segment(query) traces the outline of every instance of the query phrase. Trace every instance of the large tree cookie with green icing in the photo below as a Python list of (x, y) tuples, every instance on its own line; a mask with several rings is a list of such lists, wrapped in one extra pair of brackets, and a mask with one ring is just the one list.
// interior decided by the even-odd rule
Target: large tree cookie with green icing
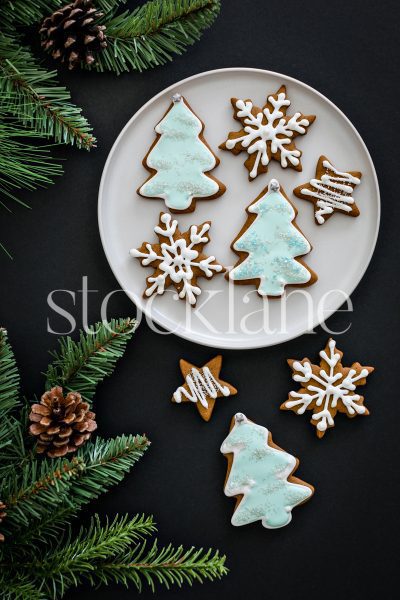
[(221, 452), (228, 458), (228, 469), (224, 487), (224, 491), (227, 496), (236, 497), (237, 501), (231, 521), (233, 526), (243, 526), (259, 520), (266, 529), (276, 529), (289, 524), (292, 518), (292, 509), (310, 499), (314, 492), (313, 486), (293, 476), (299, 465), (298, 459), (289, 454), (274, 443), (270, 432), (264, 427), (252, 422), (243, 413), (237, 413), (232, 420), (230, 432), (221, 447)]
[(160, 213), (159, 225), (155, 226), (154, 231), (158, 238), (158, 242), (151, 244), (147, 242), (143, 242), (140, 248), (132, 248), (129, 255), (140, 260), (142, 266), (149, 266), (153, 268), (153, 274), (146, 279), (147, 285), (143, 294), (144, 298), (149, 298), (154, 294), (162, 295), (169, 286), (173, 285), (177, 291), (179, 298), (187, 301), (190, 305), (195, 306), (197, 298), (202, 292), (196, 281), (201, 277), (212, 278), (215, 274), (223, 273), (226, 269), (216, 261), (215, 257), (204, 254), (203, 248), (210, 240), (209, 236), (210, 222), (206, 222), (198, 226), (192, 225), (186, 232), (181, 233), (178, 228), (178, 223), (169, 213)]
[(253, 181), (259, 174), (266, 173), (271, 159), (278, 161), (283, 168), (292, 168), (300, 172), (302, 168), (300, 159), (302, 152), (296, 148), (295, 138), (300, 135), (305, 135), (316, 117), (312, 115), (306, 116), (299, 112), (294, 113), (292, 117), (286, 114), (291, 102), (286, 95), (286, 88), (283, 84), (275, 94), (268, 96), (266, 104), (261, 108), (257, 106), (249, 99), (244, 100), (232, 97), (231, 101), (234, 111), (234, 118), (242, 124), (242, 130), (230, 132), (226, 141), (220, 145), (221, 149), (231, 151), (235, 156), (245, 151), (248, 156), (244, 164), (249, 173), (249, 180)]
[(172, 103), (164, 116), (154, 129), (157, 135), (150, 149), (143, 160), (144, 167), (150, 172), (150, 176), (137, 190), (140, 195), (147, 198), (161, 198), (172, 213), (185, 213), (192, 212), (195, 208), (197, 199), (213, 199), (223, 194), (226, 189), (225, 185), (209, 173), (220, 163), (219, 159), (212, 151), (203, 136), (204, 124), (195, 114), (185, 99), (179, 94), (175, 94), (172, 99)]
[(280, 297), (284, 292), (286, 286), (309, 286), (317, 280), (317, 276), (305, 263), (300, 257), (309, 253), (312, 247), (295, 222), (297, 210), (287, 197), (276, 179), (272, 179), (269, 184), (247, 208), (247, 221), (233, 242), (231, 247), (240, 258), (231, 271), (227, 274), (227, 278), (235, 284), (253, 284), (257, 286), (258, 294), (263, 297)]
[(348, 367), (343, 366), (342, 362), (343, 353), (336, 346), (335, 340), (329, 339), (325, 348), (319, 352), (320, 360), (319, 365), (313, 364), (307, 357), (300, 361), (289, 359), (288, 363), (292, 371), (293, 380), (301, 385), (299, 390), (290, 392), (288, 398), (281, 406), (281, 410), (290, 410), (301, 416), (308, 410), (312, 411), (311, 422), (315, 427), (317, 436), (322, 439), (328, 429), (334, 427), (337, 413), (345, 413), (350, 419), (359, 415), (366, 416), (370, 413), (364, 405), (364, 398), (355, 392), (357, 387), (366, 384), (366, 378), (375, 368), (368, 366), (363, 366), (357, 362)]
[(179, 386), (172, 396), (172, 401), (176, 403), (190, 402), (195, 404), (200, 415), (206, 421), (210, 420), (214, 407), (217, 398), (228, 397), (236, 394), (237, 390), (230, 384), (220, 378), (220, 373), (222, 365), (222, 355), (217, 355), (200, 368), (184, 360), (180, 360), (180, 367), (184, 381), (183, 385)]
[(339, 212), (348, 216), (357, 217), (360, 213), (353, 197), (354, 188), (361, 183), (361, 172), (357, 171), (339, 171), (325, 156), (321, 156), (317, 162), (315, 177), (308, 182), (296, 187), (292, 192), (299, 198), (313, 202), (314, 206), (314, 210), (315, 220), (318, 225), (322, 225), (332, 216), (334, 212)]

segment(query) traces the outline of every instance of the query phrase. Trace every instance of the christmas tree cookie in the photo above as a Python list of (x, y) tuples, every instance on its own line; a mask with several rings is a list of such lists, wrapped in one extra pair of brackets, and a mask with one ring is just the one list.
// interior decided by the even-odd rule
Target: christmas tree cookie
[(315, 177), (308, 182), (297, 187), (293, 191), (296, 196), (314, 203), (315, 220), (318, 225), (322, 225), (331, 217), (334, 212), (341, 212), (345, 215), (355, 217), (359, 216), (360, 212), (352, 195), (355, 187), (361, 183), (361, 173), (357, 171), (353, 171), (345, 172), (337, 170), (329, 160), (325, 156), (321, 156), (318, 161)]
[(271, 434), (265, 427), (256, 424), (251, 421), (242, 413), (237, 413), (232, 420), (230, 432), (221, 447), (221, 452), (228, 458), (228, 469), (224, 489), (225, 495), (238, 498), (231, 521), (234, 526), (242, 526), (260, 520), (265, 528), (274, 529), (287, 525), (292, 520), (292, 509), (310, 499), (314, 492), (314, 487), (293, 476), (299, 464), (298, 459), (283, 450), (273, 442)]
[(315, 115), (306, 116), (297, 111), (293, 116), (285, 115), (291, 103), (286, 94), (286, 86), (281, 86), (275, 94), (268, 96), (266, 104), (262, 108), (255, 106), (251, 100), (232, 98), (231, 102), (234, 110), (234, 118), (242, 124), (242, 130), (230, 132), (226, 141), (220, 145), (221, 149), (230, 151), (236, 155), (245, 152), (249, 155), (244, 164), (249, 173), (249, 181), (254, 180), (259, 174), (267, 172), (269, 163), (273, 159), (279, 162), (283, 168), (289, 167), (298, 171), (302, 170), (300, 158), (302, 153), (296, 148), (295, 139), (298, 135), (306, 135), (309, 126), (315, 121)]
[(175, 213), (190, 212), (195, 209), (196, 199), (215, 199), (226, 191), (225, 185), (208, 173), (219, 164), (219, 160), (211, 150), (203, 136), (204, 125), (192, 110), (186, 100), (180, 94), (174, 94), (171, 105), (167, 112), (155, 128), (157, 137), (143, 161), (144, 167), (150, 172), (150, 176), (137, 191), (143, 197), (164, 199), (166, 205), (170, 211)]
[(299, 257), (303, 256), (311, 251), (311, 245), (294, 222), (297, 214), (296, 210), (284, 193), (277, 180), (272, 179), (269, 184), (250, 205), (247, 209), (248, 218), (246, 223), (230, 247), (239, 255), (239, 260), (227, 276), (234, 284), (253, 284), (257, 286), (258, 294), (263, 297), (277, 297), (282, 296), (286, 285), (305, 286), (311, 285), (317, 280), (317, 276)]
[(363, 403), (364, 397), (354, 392), (358, 386), (365, 385), (367, 376), (375, 369), (369, 366), (365, 367), (356, 362), (349, 367), (344, 367), (341, 362), (343, 354), (336, 346), (336, 341), (330, 338), (325, 348), (319, 354), (321, 359), (319, 365), (312, 364), (308, 357), (300, 361), (289, 359), (288, 363), (292, 370), (293, 380), (301, 384), (301, 388), (297, 391), (291, 391), (288, 398), (281, 406), (281, 410), (290, 410), (299, 415), (304, 414), (306, 410), (313, 410), (311, 422), (316, 428), (316, 433), (319, 438), (323, 437), (328, 429), (334, 426), (337, 412), (343, 413), (352, 419), (358, 415), (367, 416), (369, 412)]
[(167, 213), (160, 213), (159, 224), (153, 229), (158, 237), (158, 243), (152, 244), (145, 242), (138, 248), (130, 249), (130, 256), (138, 258), (143, 266), (151, 266), (154, 270), (153, 275), (147, 277), (147, 286), (143, 294), (144, 298), (148, 298), (154, 294), (162, 295), (171, 284), (176, 288), (179, 298), (186, 300), (190, 305), (194, 306), (201, 291), (197, 284), (198, 277), (212, 278), (215, 274), (224, 272), (225, 268), (217, 262), (214, 256), (208, 256), (203, 253), (203, 246), (209, 242), (210, 221), (198, 226), (192, 225), (187, 232), (181, 233), (178, 228), (178, 222)]
[(201, 367), (198, 367), (184, 360), (180, 360), (180, 368), (185, 381), (183, 385), (177, 388), (172, 397), (172, 401), (176, 403), (189, 402), (195, 403), (200, 415), (205, 421), (209, 421), (213, 411), (216, 399), (222, 397), (226, 397), (237, 394), (237, 390), (231, 385), (219, 378), (222, 365), (222, 356), (218, 355)]

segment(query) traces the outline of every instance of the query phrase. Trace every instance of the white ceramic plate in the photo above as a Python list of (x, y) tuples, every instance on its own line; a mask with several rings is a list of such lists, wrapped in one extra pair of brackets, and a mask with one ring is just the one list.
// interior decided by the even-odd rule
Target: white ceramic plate
[[(101, 238), (108, 261), (119, 283), (141, 311), (155, 323), (178, 335), (198, 343), (221, 348), (254, 348), (277, 344), (301, 335), (327, 319), (354, 290), (366, 270), (373, 253), (379, 228), (380, 206), (378, 182), (370, 155), (358, 132), (338, 108), (318, 92), (301, 82), (281, 74), (257, 69), (232, 68), (205, 72), (183, 80), (161, 92), (144, 105), (130, 120), (121, 132), (111, 150), (103, 172), (99, 193), (99, 224)], [(130, 248), (140, 246), (143, 241), (156, 241), (153, 231), (160, 212), (166, 210), (163, 200), (140, 198), (135, 190), (149, 175), (142, 165), (142, 159), (154, 139), (154, 127), (169, 107), (171, 97), (176, 91), (185, 96), (195, 112), (205, 123), (205, 138), (222, 162), (212, 173), (227, 185), (226, 193), (214, 201), (197, 201), (196, 212), (177, 216), (182, 231), (189, 226), (211, 219), (210, 242), (205, 250), (226, 266), (234, 265), (237, 258), (230, 248), (230, 243), (245, 222), (245, 208), (273, 178), (277, 178), (298, 209), (297, 223), (313, 246), (313, 250), (304, 260), (319, 276), (318, 282), (307, 288), (290, 288), (283, 299), (262, 299), (256, 294), (254, 286), (232, 286), (220, 274), (211, 280), (199, 279), (202, 291), (196, 311), (177, 298), (173, 288), (162, 296), (155, 296), (149, 301), (142, 298), (146, 277), (152, 272), (127, 254)], [(302, 172), (281, 168), (279, 162), (271, 161), (268, 173), (249, 183), (244, 163), (245, 155), (234, 156), (229, 152), (218, 150), (218, 145), (226, 139), (228, 132), (239, 128), (239, 123), (232, 118), (231, 97), (250, 98), (261, 107), (268, 95), (274, 93), (282, 84), (286, 84), (288, 96), (291, 101), (290, 114), (297, 111), (318, 116), (306, 135), (297, 138), (297, 147), (302, 150)], [(356, 219), (337, 213), (321, 227), (315, 224), (312, 203), (295, 198), (292, 193), (293, 188), (314, 176), (317, 159), (322, 154), (326, 155), (338, 169), (362, 171), (362, 182), (355, 192), (355, 198), (362, 214)]]

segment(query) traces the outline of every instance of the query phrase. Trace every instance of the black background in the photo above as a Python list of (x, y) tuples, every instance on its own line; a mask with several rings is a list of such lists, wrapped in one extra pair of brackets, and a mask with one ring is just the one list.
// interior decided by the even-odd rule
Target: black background
[[(364, 390), (371, 417), (352, 420), (339, 416), (336, 428), (319, 441), (307, 419), (277, 410), (292, 385), (286, 357), (315, 357), (328, 338), (323, 329), (276, 347), (250, 351), (224, 351), (223, 376), (240, 390), (234, 398), (218, 401), (211, 422), (203, 423), (193, 406), (177, 407), (168, 400), (181, 380), (177, 361), (182, 357), (200, 365), (217, 352), (168, 335), (158, 335), (142, 324), (115, 372), (99, 389), (95, 403), (100, 435), (109, 436), (125, 432), (147, 432), (153, 445), (126, 480), (89, 508), (106, 514), (142, 512), (155, 515), (161, 542), (219, 548), (227, 557), (230, 574), (220, 582), (170, 590), (158, 588), (155, 597), (187, 599), (265, 597), (281, 600), (296, 598), (376, 598), (385, 590), (387, 599), (395, 596), (399, 498), (398, 455), (399, 406), (398, 377), (399, 235), (400, 200), (398, 182), (398, 78), (396, 20), (400, 17), (396, 0), (369, 2), (363, 0), (284, 2), (260, 0), (224, 1), (220, 18), (198, 43), (168, 65), (142, 74), (126, 74), (118, 78), (110, 74), (64, 73), (59, 75), (94, 126), (99, 148), (90, 153), (64, 148), (65, 174), (51, 188), (28, 195), (33, 211), (16, 207), (12, 216), (2, 212), (1, 240), (14, 252), (14, 262), (1, 256), (1, 323), (7, 327), (21, 369), (25, 394), (41, 393), (48, 349), (55, 346), (57, 336), (47, 332), (47, 318), (52, 328), (64, 333), (69, 323), (53, 314), (46, 303), (49, 291), (60, 288), (76, 291), (76, 306), (65, 292), (56, 296), (61, 305), (72, 312), (82, 327), (80, 283), (87, 274), (90, 288), (89, 322), (97, 321), (102, 298), (117, 286), (102, 250), (97, 225), (97, 191), (104, 163), (118, 132), (137, 109), (161, 89), (183, 78), (208, 69), (236, 66), (266, 68), (293, 76), (316, 88), (339, 106), (356, 126), (373, 156), (380, 183), (383, 211), (378, 247), (366, 274), (353, 295), (354, 313), (337, 313), (328, 322), (332, 330), (341, 330), (351, 323), (350, 331), (337, 337), (348, 364), (356, 360), (377, 367)], [(235, 502), (221, 493), (227, 463), (219, 451), (233, 413), (239, 410), (270, 428), (276, 442), (302, 460), (297, 474), (317, 488), (312, 501), (294, 510), (292, 523), (279, 531), (264, 530), (259, 523), (238, 529), (229, 524)], [(71, 591), (68, 598), (131, 598), (135, 592), (121, 588)], [(110, 303), (109, 316), (132, 315), (133, 307), (121, 291)], [(146, 588), (142, 598), (153, 597)]]

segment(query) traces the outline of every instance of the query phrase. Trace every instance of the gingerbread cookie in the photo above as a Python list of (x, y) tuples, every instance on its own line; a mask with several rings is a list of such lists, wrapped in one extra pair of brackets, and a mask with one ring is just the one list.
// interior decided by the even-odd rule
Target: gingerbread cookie
[(232, 420), (230, 432), (221, 447), (221, 452), (228, 458), (228, 468), (223, 492), (228, 496), (237, 498), (236, 506), (231, 521), (234, 526), (246, 525), (259, 520), (265, 528), (274, 529), (287, 525), (292, 519), (292, 509), (310, 499), (314, 492), (313, 486), (293, 476), (293, 472), (298, 468), (299, 463), (298, 459), (289, 454), (274, 443), (270, 432), (266, 428), (251, 422), (243, 413), (237, 413)]
[(349, 216), (355, 217), (359, 216), (360, 212), (352, 196), (354, 188), (361, 183), (361, 172), (355, 171), (344, 172), (337, 170), (325, 156), (321, 156), (317, 164), (315, 178), (311, 179), (308, 183), (296, 187), (293, 191), (296, 196), (314, 203), (315, 216), (315, 220), (318, 225), (323, 225), (332, 215), (336, 211), (341, 212)]
[(184, 360), (180, 360), (180, 368), (185, 381), (183, 385), (177, 388), (172, 397), (172, 401), (176, 403), (187, 402), (194, 402), (201, 416), (205, 421), (209, 421), (213, 411), (216, 399), (222, 397), (226, 397), (237, 394), (237, 390), (231, 385), (219, 378), (222, 364), (222, 356), (218, 355), (201, 367), (197, 367), (190, 363)]
[(282, 296), (286, 285), (305, 286), (311, 285), (317, 280), (317, 276), (299, 257), (309, 253), (312, 247), (295, 223), (297, 211), (287, 197), (276, 179), (272, 179), (269, 184), (249, 206), (247, 209), (248, 219), (230, 247), (238, 254), (239, 260), (226, 277), (236, 284), (253, 284), (258, 286), (258, 294), (263, 297), (277, 297)]
[(190, 212), (194, 210), (197, 199), (213, 199), (223, 194), (227, 188), (220, 181), (207, 173), (219, 165), (219, 160), (211, 150), (203, 136), (204, 125), (192, 110), (186, 100), (179, 94), (174, 94), (172, 103), (165, 115), (155, 128), (157, 137), (143, 161), (144, 167), (150, 172), (150, 176), (137, 191), (143, 197), (164, 199), (166, 206), (174, 213)]
[(344, 413), (351, 418), (360, 415), (368, 415), (370, 411), (363, 405), (364, 397), (354, 393), (356, 387), (366, 384), (366, 378), (374, 370), (373, 366), (364, 367), (358, 363), (353, 363), (351, 367), (344, 367), (341, 361), (344, 353), (337, 349), (335, 340), (329, 339), (325, 349), (319, 352), (321, 359), (319, 365), (312, 364), (307, 357), (301, 361), (287, 360), (293, 372), (293, 380), (302, 384), (299, 392), (291, 391), (288, 398), (281, 406), (281, 410), (291, 410), (300, 415), (304, 414), (306, 410), (313, 410), (311, 422), (316, 428), (317, 437), (322, 438), (328, 429), (335, 425), (334, 419), (337, 412)]
[(199, 226), (193, 225), (183, 235), (178, 228), (178, 222), (167, 213), (161, 213), (159, 223), (154, 229), (160, 242), (153, 244), (144, 241), (140, 248), (130, 250), (130, 256), (140, 259), (142, 266), (153, 266), (154, 272), (152, 276), (147, 277), (147, 286), (143, 295), (146, 299), (154, 294), (163, 294), (166, 288), (172, 285), (176, 288), (179, 298), (184, 299), (191, 305), (195, 305), (201, 290), (197, 285), (197, 279), (202, 276), (209, 279), (218, 273), (225, 272), (225, 268), (217, 262), (214, 256), (208, 256), (203, 253), (203, 246), (209, 242), (208, 232), (212, 223), (206, 222)]
[(294, 139), (299, 135), (306, 135), (309, 126), (314, 122), (316, 117), (312, 115), (306, 116), (297, 111), (293, 116), (285, 115), (291, 103), (286, 94), (286, 88), (283, 84), (275, 94), (268, 96), (267, 101), (263, 108), (255, 106), (251, 100), (232, 98), (231, 102), (234, 110), (234, 118), (242, 124), (242, 130), (230, 132), (227, 141), (220, 145), (221, 149), (228, 150), (237, 155), (243, 151), (247, 152), (248, 156), (244, 164), (249, 172), (249, 181), (254, 180), (260, 173), (266, 173), (271, 159), (278, 161), (283, 168), (289, 167), (298, 171), (302, 170), (300, 159), (302, 152), (296, 148)]

